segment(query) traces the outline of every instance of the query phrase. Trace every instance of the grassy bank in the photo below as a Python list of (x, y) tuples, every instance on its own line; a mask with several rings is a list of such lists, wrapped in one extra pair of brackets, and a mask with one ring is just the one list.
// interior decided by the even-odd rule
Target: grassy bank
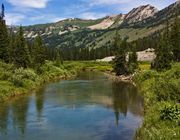
[(152, 70), (148, 70), (148, 66), (146, 64), (145, 66), (146, 70), (142, 71), (135, 75), (134, 79), (135, 79), (136, 83), (140, 86), (141, 92), (144, 96), (144, 108), (145, 112), (144, 121), (142, 126), (137, 132), (136, 139), (139, 140), (175, 140), (180, 138), (180, 83), (180, 63), (176, 63), (171, 70), (164, 72), (157, 72)]
[(45, 61), (47, 62), (37, 70), (31, 69), (15, 68), (15, 66), (13, 65), (0, 62), (0, 101), (7, 99), (7, 98), (15, 96), (20, 94), (24, 94), (29, 92), (50, 81), (58, 79), (63, 79), (70, 78), (76, 75), (78, 71), (83, 70), (93, 70), (104, 71), (111, 70), (111, 65), (107, 63), (91, 62), (65, 62), (63, 66), (58, 67), (55, 63), (49, 61)]
[(105, 72), (107, 71), (111, 71), (113, 70), (112, 66), (113, 65), (107, 62), (103, 62), (87, 61), (67, 61), (65, 62), (64, 63), (64, 67), (68, 70), (76, 69), (77, 70), (82, 70), (97, 71)]

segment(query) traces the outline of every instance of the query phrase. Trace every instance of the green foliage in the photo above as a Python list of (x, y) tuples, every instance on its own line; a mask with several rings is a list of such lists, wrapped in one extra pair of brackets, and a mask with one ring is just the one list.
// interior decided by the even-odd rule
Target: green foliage
[(66, 61), (64, 64), (65, 69), (69, 70), (67, 71), (71, 70), (75, 70), (76, 72), (82, 70), (98, 71), (103, 71), (101, 72), (106, 71), (111, 71), (113, 70), (112, 65), (112, 64), (106, 62), (102, 62), (88, 61)]
[(171, 37), (170, 35), (171, 39), (170, 37), (171, 41), (172, 45), (173, 45), (173, 49), (171, 50), (173, 50), (174, 58), (175, 61), (180, 61), (180, 18), (179, 20), (177, 13), (176, 16), (171, 32)]
[(117, 76), (122, 75), (124, 75), (128, 73), (128, 68), (126, 63), (126, 59), (125, 56), (118, 56), (120, 55), (116, 56), (114, 60), (113, 59), (114, 67), (114, 71), (115, 71)]
[(174, 120), (178, 120), (179, 119), (180, 121), (180, 107), (179, 107), (176, 105), (172, 106), (164, 106), (166, 107), (162, 109), (160, 113), (160, 118), (163, 120), (170, 120), (170, 121)]
[(116, 50), (116, 55), (114, 61), (113, 59), (114, 67), (114, 71), (115, 71), (117, 76), (121, 75), (125, 75), (128, 74), (128, 65), (126, 61), (127, 45), (127, 40), (126, 38), (122, 39), (121, 38), (118, 34), (119, 33), (117, 33), (114, 40), (114, 47)]
[(0, 100), (3, 100), (1, 99), (8, 97), (6, 96), (10, 96), (14, 95), (15, 89), (16, 89), (12, 83), (7, 81), (0, 81)]
[(145, 70), (147, 71), (143, 71), (135, 74), (134, 79), (135, 81), (141, 83), (147, 80), (149, 80), (155, 77), (157, 77), (158, 73), (156, 71), (150, 70)]
[(157, 100), (160, 101), (175, 100), (180, 101), (180, 86), (179, 88), (180, 83), (180, 79), (176, 79), (172, 78), (170, 79), (166, 79), (166, 77), (158, 77), (157, 79), (156, 77), (154, 84), (153, 83), (152, 88), (154, 92), (155, 94), (156, 92)]
[(62, 67), (63, 68), (55, 66), (53, 62), (47, 61), (46, 63), (39, 68), (39, 72), (42, 72), (40, 74), (44, 77), (45, 77), (50, 80), (59, 76), (61, 77), (62, 76), (63, 77), (67, 77), (68, 76), (68, 72)]
[(150, 70), (151, 66), (151, 63), (149, 62), (139, 62), (139, 69), (143, 71), (146, 70)]
[(4, 62), (8, 62), (9, 60), (8, 48), (9, 46), (9, 39), (8, 32), (5, 22), (6, 21), (1, 18), (0, 19), (0, 59), (4, 61)]
[(152, 64), (152, 68), (153, 68), (159, 71), (171, 69), (171, 65), (173, 57), (172, 48), (172, 44), (170, 43), (169, 30), (169, 25), (167, 25), (166, 30), (161, 37), (157, 48), (156, 49), (156, 57), (154, 61), (154, 64)]
[(61, 66), (63, 62), (62, 63), (62, 58), (61, 58), (59, 49), (56, 50), (56, 55), (55, 66), (60, 67)]
[(53, 62), (49, 62), (49, 61), (40, 67), (41, 70), (41, 74), (37, 73), (38, 72), (33, 69), (25, 68), (17, 68), (13, 65), (0, 62), (0, 100), (10, 96), (13, 96), (17, 94), (21, 94), (42, 84), (43, 83), (53, 79), (65, 77), (70, 76), (72, 74), (62, 67), (56, 67)]
[(31, 63), (30, 56), (27, 44), (26, 43), (25, 39), (23, 35), (23, 30), (21, 26), (18, 33), (18, 34), (16, 38), (15, 49), (15, 59), (14, 57), (15, 61), (14, 62), (17, 67), (22, 67), (26, 68), (30, 66)]
[(55, 58), (56, 57), (55, 54), (50, 54), (52, 53), (47, 50), (49, 50), (44, 44), (39, 34), (32, 42), (28, 42), (24, 37), (24, 34), (22, 26), (19, 27), (19, 30), (16, 35), (11, 29), (8, 33), (5, 20), (3, 19), (4, 15), (4, 11), (1, 18), (1, 15), (0, 18), (0, 59), (5, 62), (8, 63), (13, 63), (17, 68), (21, 68), (21, 67), (25, 68), (29, 68), (30, 67), (38, 70), (40, 66), (42, 66), (45, 62), (45, 60), (54, 60), (51, 58)]
[(179, 88), (180, 82), (180, 63), (176, 63), (171, 67), (173, 68), (165, 72), (159, 72), (151, 70), (146, 71), (138, 73), (135, 77), (134, 76), (136, 82), (137, 80), (141, 88), (141, 92), (143, 93), (144, 97), (144, 102), (145, 110), (144, 121), (142, 127), (137, 131), (136, 138), (137, 140), (146, 139), (159, 140), (164, 139), (162, 140), (178, 139), (180, 136), (180, 130), (179, 126), (180, 122), (180, 108), (179, 104), (180, 98), (180, 86)]
[(29, 80), (35, 82), (38, 76), (37, 75), (34, 71), (29, 69), (19, 68), (20, 69), (15, 69), (14, 73), (12, 75), (9, 79), (9, 81), (13, 83), (15, 86), (20, 87), (25, 86), (23, 85), (27, 82), (24, 80)]
[(83, 70), (88, 70), (107, 71), (111, 71), (112, 69), (112, 65), (108, 63), (96, 62), (85, 61), (83, 62), (78, 61), (66, 62), (62, 65), (57, 67), (55, 62), (51, 61), (45, 61), (45, 63), (40, 67), (39, 67), (38, 71), (33, 69), (27, 68), (18, 68), (11, 64), (7, 64), (0, 61), (0, 100), (2, 100), (10, 96), (13, 96), (19, 94), (26, 93), (30, 90), (35, 88), (46, 82), (48, 82), (52, 80), (57, 80), (72, 77), (76, 75), (78, 71)]
[(114, 71), (115, 71), (117, 76), (121, 75), (125, 75), (134, 73), (137, 68), (138, 70), (138, 63), (137, 59), (138, 59), (135, 49), (136, 48), (131, 48), (132, 50), (133, 51), (128, 54), (128, 61), (127, 58), (127, 52), (129, 45), (127, 42), (127, 38), (128, 39), (126, 36), (123, 40), (118, 34), (117, 32), (114, 40), (114, 47), (113, 47), (115, 51), (115, 56), (116, 54), (114, 61), (113, 59), (114, 67)]
[(131, 51), (129, 54), (128, 67), (129, 74), (130, 72), (131, 74), (135, 72), (136, 69), (137, 71), (138, 67), (138, 60), (137, 62), (138, 57), (134, 49), (132, 53)]
[(45, 55), (45, 46), (43, 44), (42, 38), (38, 35), (35, 39), (33, 44), (31, 56), (33, 60), (33, 66), (36, 68), (38, 68), (45, 63), (46, 56)]

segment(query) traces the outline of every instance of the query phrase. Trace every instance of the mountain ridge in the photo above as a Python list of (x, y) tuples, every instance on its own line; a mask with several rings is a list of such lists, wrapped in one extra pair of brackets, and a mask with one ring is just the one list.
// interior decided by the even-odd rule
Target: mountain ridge
[[(85, 47), (94, 48), (98, 48), (106, 46), (111, 46), (114, 35), (118, 31), (121, 36), (127, 36), (129, 37), (128, 41), (133, 41), (150, 35), (159, 30), (161, 30), (165, 27), (165, 23), (168, 17), (171, 22), (175, 14), (177, 9), (180, 14), (180, 3), (176, 2), (165, 8), (161, 10), (158, 10), (154, 7), (150, 5), (143, 5), (133, 9), (126, 14), (120, 14), (111, 16), (107, 16), (96, 20), (88, 20), (76, 18), (67, 19), (53, 23), (28, 26), (23, 27), (25, 31), (24, 35), (27, 39), (32, 40), (39, 34), (43, 39), (46, 45), (53, 47), (60, 47), (64, 48), (68, 47), (72, 47), (87, 48)], [(17, 27), (16, 30), (17, 32)]]

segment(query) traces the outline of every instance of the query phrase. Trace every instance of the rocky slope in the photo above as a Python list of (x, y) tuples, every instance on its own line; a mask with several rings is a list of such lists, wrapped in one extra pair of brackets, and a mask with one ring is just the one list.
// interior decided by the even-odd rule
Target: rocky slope
[(134, 23), (141, 21), (150, 17), (153, 17), (155, 14), (156, 13), (158, 12), (158, 9), (150, 5), (143, 5), (145, 6), (141, 6), (133, 9), (127, 14), (126, 15), (124, 21), (125, 22), (129, 24)]
[[(55, 23), (36, 25), (24, 27), (25, 32), (24, 36), (30, 40), (35, 38), (39, 34), (41, 35), (47, 45), (54, 47), (84, 47), (97, 48), (105, 46), (111, 46), (113, 38), (117, 29), (121, 36), (128, 36), (130, 41), (131, 41), (148, 36), (159, 30), (163, 29), (165, 25), (167, 18), (172, 20), (177, 10), (180, 14), (180, 1), (174, 3), (166, 8), (159, 11), (154, 7), (150, 5), (146, 5), (142, 6), (132, 9), (129, 13), (110, 16), (95, 20), (85, 20), (76, 18), (63, 20)], [(17, 31), (17, 27), (13, 30)]]
[(129, 24), (138, 22), (143, 20), (149, 17), (152, 17), (157, 11), (158, 10), (154, 7), (150, 5), (144, 5), (146, 6), (141, 6), (132, 10), (127, 14), (123, 14), (108, 16), (101, 19), (95, 20), (86, 20), (74, 18), (63, 20), (56, 23), (46, 24), (41, 25), (37, 25), (25, 27), (25, 37), (29, 38), (33, 38), (37, 36), (37, 33), (40, 33), (41, 35), (42, 36), (55, 34), (60, 35), (62, 35), (66, 33), (71, 32), (82, 29), (100, 30), (116, 27), (122, 24), (127, 23)]
[(108, 16), (102, 21), (98, 24), (87, 27), (88, 28), (92, 30), (99, 29), (106, 29), (110, 27), (114, 24), (116, 19), (118, 15), (114, 15), (112, 16)]

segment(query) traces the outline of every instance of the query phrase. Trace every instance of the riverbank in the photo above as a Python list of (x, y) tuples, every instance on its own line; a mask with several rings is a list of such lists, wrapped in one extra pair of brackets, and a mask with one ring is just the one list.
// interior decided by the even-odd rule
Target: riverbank
[(144, 112), (145, 112), (143, 124), (141, 128), (137, 131), (136, 138), (138, 140), (143, 140), (141, 139), (147, 140), (151, 139), (152, 140), (175, 140), (179, 138), (180, 138), (180, 83), (180, 63), (175, 63), (177, 64), (174, 64), (171, 70), (164, 72), (158, 72), (151, 70), (145, 70), (140, 72), (134, 76), (134, 80), (139, 87), (141, 92), (144, 96)]
[[(132, 73), (134, 74), (124, 75), (116, 76), (116, 74), (117, 73), (113, 72), (113, 68), (111, 68), (111, 71), (107, 71), (106, 69), (105, 74), (110, 80), (125, 82), (130, 83), (131, 83), (135, 85), (135, 83), (133, 79), (133, 78), (136, 74), (138, 72)], [(139, 62), (139, 70), (137, 71), (141, 71), (140, 72), (145, 70), (149, 70), (150, 68), (150, 62)]]
[(76, 61), (68, 62), (64, 62), (64, 65), (58, 66), (53, 62), (49, 61), (45, 61), (47, 62), (37, 70), (31, 69), (15, 68), (15, 66), (11, 64), (7, 64), (2, 62), (0, 62), (0, 101), (2, 101), (15, 96), (28, 93), (36, 89), (46, 83), (51, 81), (65, 79), (73, 78), (79, 72), (77, 71), (86, 70), (91, 70), (104, 71), (111, 70), (111, 65), (108, 63), (92, 62), (94, 61), (84, 62), (74, 62)]
[[(133, 80), (139, 88), (144, 97), (144, 111), (145, 115), (142, 127), (137, 131), (136, 138), (137, 140), (148, 139), (152, 139), (156, 140), (161, 139), (167, 140), (172, 139), (178, 139), (180, 136), (180, 103), (180, 63), (174, 64), (172, 69), (168, 71), (160, 73), (149, 69), (151, 64), (147, 63), (140, 63), (140, 72), (136, 73)], [(64, 64), (59, 67), (54, 63), (50, 61), (46, 61), (46, 63), (40, 68), (38, 72), (32, 69), (15, 68), (13, 65), (0, 62), (0, 101), (19, 95), (26, 94), (51, 81), (65, 79), (73, 78), (78, 72), (83, 70), (94, 71), (99, 71), (107, 73), (111, 78), (122, 79), (112, 74), (112, 64), (104, 62), (85, 61), (81, 62), (78, 61), (64, 62)]]
[(77, 77), (71, 80), (56, 81), (46, 84), (37, 91), (30, 94), (19, 96), (1, 103), (0, 110), (0, 139), (5, 140), (10, 139), (19, 140), (23, 138), (25, 140), (43, 140), (47, 135), (46, 139), (51, 140), (58, 140), (60, 137), (64, 140), (80, 140), (78, 139), (89, 140), (93, 139), (100, 140), (104, 139), (111, 140), (118, 140), (122, 138), (132, 140), (137, 129), (141, 124), (143, 117), (143, 97), (138, 94), (137, 88), (128, 83), (109, 81), (108, 82), (106, 77), (102, 72), (90, 71), (83, 71), (78, 73)]

